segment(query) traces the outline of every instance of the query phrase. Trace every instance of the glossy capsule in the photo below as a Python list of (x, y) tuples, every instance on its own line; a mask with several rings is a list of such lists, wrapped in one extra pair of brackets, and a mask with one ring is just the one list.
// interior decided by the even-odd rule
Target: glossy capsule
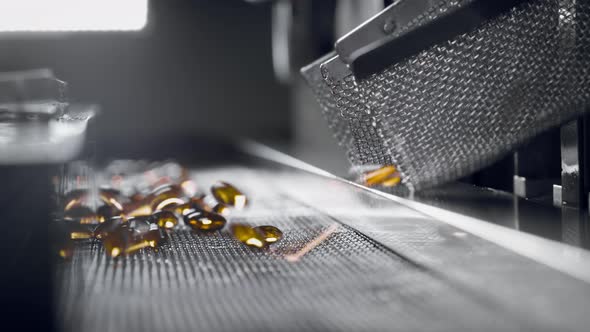
[(90, 227), (89, 225), (81, 224), (73, 222), (71, 223), (67, 223), (67, 229), (69, 236), (70, 240), (78, 240), (89, 239), (93, 237), (93, 231)]
[(373, 186), (380, 185), (387, 187), (392, 187), (400, 183), (401, 179), (400, 175), (395, 166), (391, 165), (387, 165), (372, 171), (367, 172), (363, 174), (362, 179), (364, 184), (369, 187)]
[(64, 241), (59, 245), (58, 254), (62, 259), (69, 259), (73, 256), (74, 252), (74, 245), (73, 241)]
[(63, 210), (66, 211), (78, 206), (83, 205), (85, 204), (88, 198), (88, 190), (86, 189), (76, 189), (71, 191), (64, 195), (63, 202), (63, 206), (64, 204)]
[(225, 205), (221, 203), (217, 203), (212, 209), (212, 212), (216, 213), (225, 217), (227, 217), (230, 213), (230, 209)]
[(164, 185), (155, 189), (150, 196), (151, 196), (151, 200), (149, 205), (153, 211), (163, 210), (170, 206), (178, 205), (186, 203), (184, 196), (183, 190), (179, 186), (175, 185)]
[(219, 182), (211, 187), (211, 191), (216, 200), (220, 203), (239, 209), (244, 208), (247, 204), (247, 198), (242, 192), (232, 185), (228, 183), (224, 182)]
[(262, 225), (264, 226), (258, 226), (253, 228), (263, 235), (265, 242), (269, 244), (274, 243), (278, 241), (282, 238), (283, 234), (281, 230), (274, 226), (266, 225)]
[(98, 223), (102, 223), (109, 219), (117, 216), (121, 216), (123, 215), (123, 211), (118, 209), (114, 206), (110, 205), (102, 205), (97, 209), (97, 213), (96, 214), (98, 218)]
[(171, 229), (175, 227), (178, 223), (178, 219), (174, 213), (170, 211), (156, 211), (150, 218), (150, 222), (157, 224), (160, 227), (166, 229)]
[(64, 212), (64, 218), (67, 222), (83, 224), (95, 224), (99, 222), (99, 218), (97, 214), (92, 211), (89, 207), (79, 205), (71, 208)]
[(232, 224), (230, 227), (233, 236), (239, 241), (249, 246), (260, 248), (264, 247), (267, 243), (263, 234), (258, 230), (248, 225), (242, 224)]
[(184, 216), (196, 210), (203, 210), (198, 206), (190, 202), (182, 204), (178, 205), (170, 206), (165, 207), (164, 211), (169, 211), (177, 214), (181, 216)]
[[(125, 249), (125, 252), (133, 251), (141, 248), (149, 246), (154, 248), (164, 240), (164, 236), (161, 231), (160, 227), (157, 224), (151, 223), (149, 218), (134, 218), (129, 220), (127, 224), (123, 226), (127, 228), (132, 235), (132, 245)], [(141, 245), (142, 241), (147, 243), (145, 245)]]
[(151, 207), (149, 202), (146, 202), (146, 200), (142, 201), (134, 202), (129, 202), (124, 205), (123, 210), (123, 214), (127, 217), (134, 217), (147, 216), (151, 215), (153, 211)]
[(106, 220), (102, 223), (97, 226), (93, 233), (94, 237), (98, 239), (102, 239), (106, 238), (110, 234), (114, 232), (126, 221), (124, 218), (117, 216)]
[(184, 220), (187, 225), (191, 226), (194, 230), (199, 231), (214, 231), (222, 229), (226, 223), (226, 219), (222, 216), (216, 213), (199, 210), (195, 210), (184, 216)]
[(124, 227), (117, 227), (114, 231), (110, 233), (102, 239), (103, 246), (106, 254), (110, 257), (115, 258), (120, 256), (124, 254), (126, 249), (131, 241), (132, 234)]
[(119, 190), (114, 189), (110, 188), (101, 188), (99, 191), (99, 196), (102, 201), (107, 205), (110, 205), (120, 210), (124, 210), (123, 209), (124, 200)]

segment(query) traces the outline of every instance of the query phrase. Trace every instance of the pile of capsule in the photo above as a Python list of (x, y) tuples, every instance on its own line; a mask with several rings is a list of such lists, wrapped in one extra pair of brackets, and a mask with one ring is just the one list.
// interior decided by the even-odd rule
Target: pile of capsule
[[(166, 232), (171, 232), (178, 228), (189, 228), (196, 232), (215, 232), (223, 229), (232, 210), (242, 209), (248, 205), (247, 196), (228, 182), (218, 182), (210, 188), (211, 194), (197, 194), (193, 180), (185, 180), (180, 183), (167, 183), (159, 186), (144, 195), (138, 193), (128, 196), (122, 194), (119, 190), (111, 188), (102, 188), (98, 190), (98, 196), (102, 205), (95, 211), (88, 206), (90, 191), (85, 189), (76, 189), (65, 194), (63, 198), (63, 216), (59, 233), (58, 254), (63, 258), (70, 258), (73, 254), (76, 240), (96, 239), (101, 241), (106, 254), (112, 258), (132, 254), (143, 248), (157, 248), (167, 240)], [(282, 232), (274, 226), (260, 226), (254, 227), (244, 224), (233, 223), (229, 227), (232, 234), (237, 240), (249, 246), (261, 248), (281, 240)]]

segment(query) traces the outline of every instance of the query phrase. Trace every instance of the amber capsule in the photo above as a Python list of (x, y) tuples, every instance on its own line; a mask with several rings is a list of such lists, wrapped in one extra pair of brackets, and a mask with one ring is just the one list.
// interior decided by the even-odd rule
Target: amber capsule
[(107, 255), (114, 258), (124, 254), (126, 249), (131, 241), (132, 234), (124, 227), (119, 227), (109, 234), (103, 238), (103, 246)]
[(89, 225), (81, 224), (75, 222), (71, 222), (66, 225), (69, 236), (71, 240), (76, 240), (89, 239), (93, 237), (93, 231), (90, 227)]
[(401, 178), (398, 174), (398, 176), (394, 176), (382, 182), (381, 185), (385, 187), (393, 187), (397, 185), (401, 182)]
[(173, 212), (179, 215), (184, 216), (196, 210), (202, 210), (200, 207), (190, 202), (182, 204), (178, 205), (170, 206), (165, 207), (164, 211), (168, 211)]
[(150, 224), (150, 225), (149, 229), (138, 237), (137, 240), (139, 240), (146, 241), (149, 246), (151, 247), (155, 247), (163, 242), (165, 238), (164, 234), (163, 234), (161, 229), (158, 225), (154, 224)]
[(211, 192), (218, 202), (227, 205), (240, 209), (247, 205), (247, 198), (244, 194), (231, 184), (224, 182), (219, 182), (211, 187)]
[(179, 186), (175, 185), (165, 185), (159, 187), (154, 190), (150, 196), (152, 197), (149, 205), (153, 211), (163, 210), (167, 207), (186, 203), (184, 196), (183, 190)]
[(373, 186), (379, 184), (396, 172), (395, 166), (389, 165), (385, 166), (379, 168), (375, 170), (370, 171), (363, 174), (363, 180), (366, 186)]
[(274, 243), (278, 241), (282, 238), (283, 234), (281, 230), (274, 226), (266, 225), (262, 226), (258, 226), (253, 228), (262, 234), (264, 238), (266, 243)]
[(212, 210), (211, 206), (217, 203), (214, 197), (213, 197), (209, 195), (200, 194), (192, 197), (191, 197), (189, 201), (199, 209), (205, 211), (212, 212)]
[(76, 189), (66, 193), (63, 200), (64, 210), (65, 211), (69, 210), (72, 208), (85, 204), (88, 198), (88, 190), (86, 189)]
[(226, 223), (226, 219), (222, 216), (216, 213), (199, 210), (195, 210), (183, 217), (186, 224), (191, 226), (194, 230), (201, 231), (213, 231), (218, 230), (224, 227)]
[(175, 227), (178, 223), (178, 219), (174, 213), (170, 211), (156, 211), (150, 218), (150, 222), (157, 224), (160, 227), (166, 229), (170, 229)]
[(73, 241), (67, 240), (68, 241), (64, 241), (59, 245), (58, 254), (59, 256), (64, 259), (68, 259), (72, 257), (74, 252), (74, 246)]
[(123, 209), (124, 200), (121, 194), (118, 190), (110, 188), (101, 188), (99, 191), (99, 196), (100, 198), (105, 204), (110, 205), (120, 210), (124, 210)]
[(231, 229), (232, 235), (239, 241), (249, 246), (260, 248), (264, 247), (267, 243), (263, 234), (258, 230), (250, 226), (243, 224), (232, 224)]
[(117, 216), (106, 220), (102, 223), (98, 225), (96, 229), (94, 231), (94, 237), (98, 239), (104, 239), (110, 234), (116, 231), (119, 227), (121, 225), (126, 221), (121, 216)]
[(129, 202), (124, 205), (123, 210), (123, 214), (128, 217), (132, 217), (147, 216), (151, 215), (153, 211), (147, 198), (146, 200), (142, 201), (134, 202)]
[(226, 217), (230, 214), (230, 210), (225, 204), (219, 203), (212, 208), (212, 210), (213, 212), (221, 215)]
[(118, 216), (122, 216), (124, 212), (111, 205), (101, 205), (97, 210), (97, 212), (98, 222), (102, 223), (109, 219)]
[(396, 166), (388, 165), (372, 171), (366, 172), (362, 177), (363, 182), (367, 186), (374, 186), (379, 185), (387, 187), (393, 187), (401, 182), (401, 175), (397, 171)]
[(95, 213), (89, 208), (85, 206), (75, 206), (65, 211), (64, 215), (64, 219), (68, 222), (83, 224), (95, 224), (99, 222), (99, 218), (96, 213)]

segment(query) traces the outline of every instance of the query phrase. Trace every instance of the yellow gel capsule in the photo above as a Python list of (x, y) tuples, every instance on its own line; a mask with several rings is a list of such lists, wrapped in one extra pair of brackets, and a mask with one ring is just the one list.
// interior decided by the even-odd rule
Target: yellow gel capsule
[(105, 204), (110, 205), (120, 210), (123, 210), (123, 199), (120, 192), (118, 190), (109, 188), (103, 188), (99, 190), (99, 196), (100, 198)]
[(129, 242), (130, 235), (128, 230), (119, 228), (114, 232), (110, 233), (105, 237), (103, 239), (103, 246), (107, 255), (113, 258), (119, 257), (119, 256), (124, 254), (127, 246)]
[(151, 215), (153, 211), (151, 207), (149, 201), (148, 203), (146, 198), (145, 200), (136, 202), (132, 201), (124, 205), (123, 210), (123, 214), (127, 217), (134, 217), (147, 216)]
[(171, 229), (175, 227), (178, 223), (178, 219), (174, 213), (170, 211), (157, 211), (151, 216), (150, 220), (151, 222), (156, 224), (160, 227), (166, 229)]
[(381, 183), (382, 186), (387, 187), (393, 187), (397, 185), (401, 182), (401, 177), (397, 176), (392, 176), (392, 177), (387, 179)]
[(81, 224), (77, 223), (68, 223), (67, 226), (66, 226), (71, 240), (78, 240), (89, 239), (93, 237), (93, 232), (88, 225)]
[(177, 185), (165, 185), (155, 189), (151, 195), (151, 200), (149, 205), (153, 211), (157, 211), (166, 209), (168, 207), (182, 204), (186, 203), (183, 190)]
[(212, 208), (212, 210), (213, 212), (221, 215), (226, 217), (227, 216), (230, 214), (230, 209), (225, 205), (221, 203), (217, 204)]
[(85, 204), (88, 198), (88, 190), (86, 189), (76, 189), (67, 193), (64, 197), (63, 202), (64, 207), (64, 211), (66, 211), (78, 206)]
[(210, 188), (213, 195), (218, 202), (227, 205), (240, 209), (247, 205), (247, 198), (244, 194), (231, 184), (224, 182), (219, 182)]
[(74, 252), (74, 244), (72, 240), (67, 239), (65, 240), (60, 242), (58, 246), (58, 254), (61, 258), (65, 259), (69, 259), (73, 256)]
[(232, 224), (231, 229), (232, 235), (239, 241), (249, 246), (260, 248), (264, 247), (267, 243), (264, 236), (261, 232), (256, 229), (244, 224)]
[(161, 231), (161, 229), (158, 225), (154, 224), (151, 224), (148, 230), (139, 236), (138, 239), (147, 242), (147, 244), (151, 247), (155, 247), (159, 245), (163, 242), (165, 238)]
[(385, 180), (395, 173), (397, 172), (395, 166), (390, 165), (388, 166), (384, 166), (378, 169), (364, 173), (363, 178), (364, 184), (368, 186), (372, 186), (380, 184)]
[(111, 205), (103, 205), (97, 209), (97, 214), (99, 224), (100, 223), (102, 223), (109, 219), (117, 216), (121, 216), (123, 215), (123, 211), (118, 209), (115, 207)]
[(184, 220), (187, 225), (191, 226), (194, 230), (199, 231), (215, 231), (220, 229), (224, 227), (226, 223), (226, 219), (222, 216), (218, 214), (210, 212), (199, 210), (195, 210), (184, 216)]
[(110, 234), (116, 231), (125, 221), (126, 220), (121, 217), (114, 217), (104, 221), (103, 223), (99, 224), (95, 230), (94, 231), (94, 237), (98, 239), (103, 239), (105, 238)]
[(258, 231), (261, 235), (262, 234), (266, 243), (274, 243), (278, 241), (282, 238), (283, 234), (281, 230), (274, 226), (266, 225), (262, 226), (258, 226), (253, 228)]
[(202, 210), (200, 207), (194, 204), (189, 202), (189, 203), (180, 204), (180, 205), (169, 206), (164, 209), (164, 211), (169, 211), (175, 213), (179, 215), (184, 216), (196, 210)]
[(77, 206), (71, 208), (64, 213), (64, 218), (67, 222), (83, 224), (95, 224), (99, 222), (99, 218), (96, 213), (95, 213), (89, 208), (85, 206)]

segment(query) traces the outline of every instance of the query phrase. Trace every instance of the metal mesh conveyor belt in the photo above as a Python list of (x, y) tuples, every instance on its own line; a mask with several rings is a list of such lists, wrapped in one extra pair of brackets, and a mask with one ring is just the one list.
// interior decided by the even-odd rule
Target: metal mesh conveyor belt
[[(168, 243), (156, 251), (148, 249), (127, 258), (111, 260), (106, 257), (99, 242), (91, 241), (79, 243), (72, 261), (58, 264), (56, 274), (56, 287), (59, 300), (57, 316), (66, 331), (223, 331), (300, 330), (323, 331), (395, 331), (554, 330), (554, 326), (524, 318), (493, 300), (424, 265), (433, 249), (444, 241), (440, 227), (422, 226), (416, 221), (413, 228), (399, 220), (402, 227), (390, 234), (401, 247), (412, 250), (400, 254), (342, 223), (347, 218), (360, 223), (363, 214), (369, 219), (375, 219), (369, 209), (348, 213), (341, 218), (303, 202), (289, 192), (293, 190), (303, 192), (305, 187), (315, 182), (315, 195), (332, 190), (343, 192), (332, 184), (318, 182), (292, 172), (242, 167), (201, 169), (193, 174), (198, 183), (208, 186), (213, 181), (223, 179), (238, 185), (249, 195), (251, 202), (249, 209), (234, 215), (229, 221), (276, 225), (284, 231), (285, 239), (266, 250), (253, 250), (236, 241), (226, 232), (208, 235), (200, 235), (187, 231), (177, 231), (169, 236)], [(301, 249), (327, 231), (333, 231), (327, 238), (306, 254), (294, 259)], [(423, 252), (417, 262), (405, 254)], [(462, 249), (459, 244), (451, 245), (445, 254)], [(577, 289), (580, 297), (589, 292), (587, 288)], [(558, 281), (566, 280), (576, 286), (580, 284), (562, 276)], [(484, 251), (493, 251), (498, 249), (488, 245)], [(572, 317), (579, 317), (579, 310), (573, 310)], [(428, 231), (415, 233), (416, 227)], [(389, 224), (395, 226), (395, 214)], [(566, 330), (577, 330), (569, 326), (562, 326)], [(326, 204), (331, 200), (324, 195)], [(536, 270), (542, 274), (546, 268)]]
[[(322, 59), (302, 70), (318, 98), (330, 126), (340, 144), (346, 148), (353, 165), (371, 165), (396, 164), (403, 175), (403, 183), (419, 190), (459, 178), (489, 165), (542, 131), (574, 118), (587, 110), (590, 97), (589, 71), (590, 65), (590, 3), (585, 1), (533, 0), (525, 3), (467, 33), (431, 47), (366, 78), (357, 79), (352, 75), (345, 76), (330, 66)], [(435, 13), (442, 13), (471, 1), (440, 0), (431, 2)], [(428, 14), (411, 22), (418, 25)], [(405, 31), (408, 27), (400, 27), (399, 31)]]

